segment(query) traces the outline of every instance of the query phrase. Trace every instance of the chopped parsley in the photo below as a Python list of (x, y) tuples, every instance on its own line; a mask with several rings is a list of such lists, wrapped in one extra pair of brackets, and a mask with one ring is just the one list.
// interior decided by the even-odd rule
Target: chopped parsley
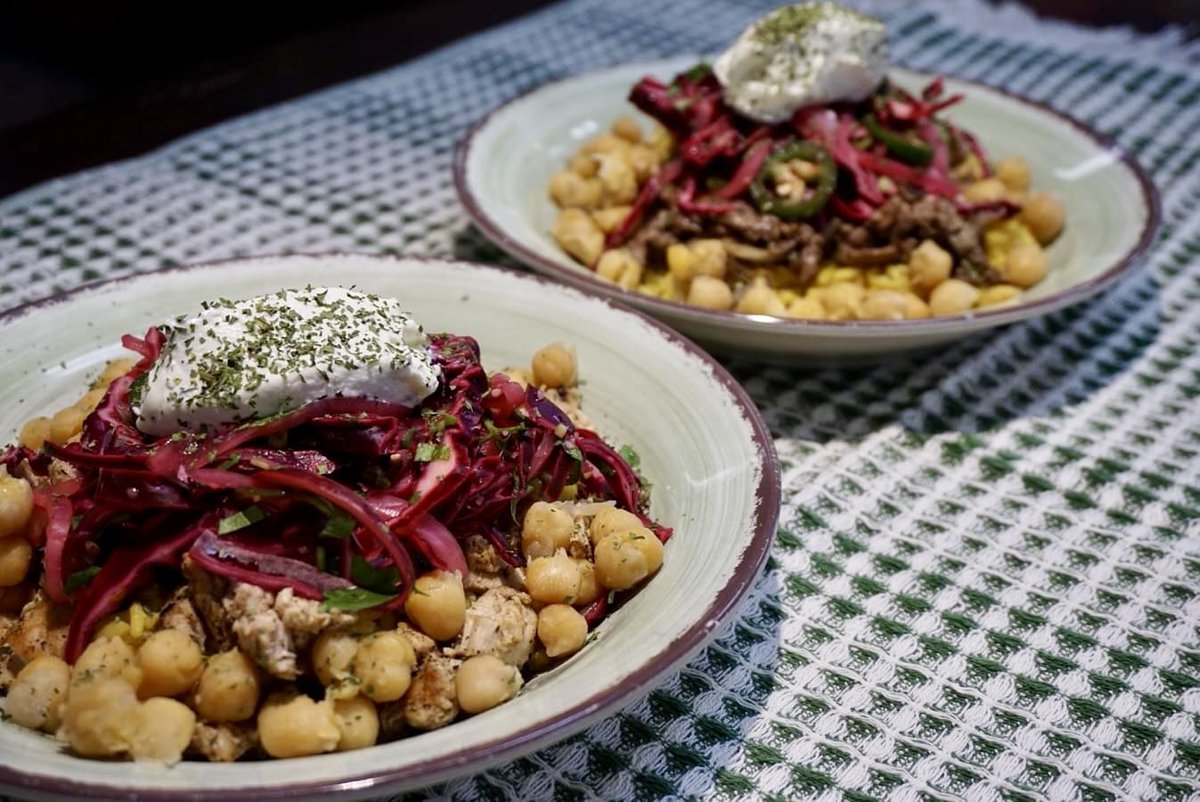
[(448, 459), (451, 455), (450, 449), (445, 445), (438, 443), (421, 443), (416, 447), (414, 458), (416, 462), (428, 462)]
[(625, 444), (618, 449), (619, 454), (623, 460), (636, 470), (640, 465), (640, 457), (636, 450), (631, 445)]
[(74, 572), (67, 577), (64, 588), (67, 593), (72, 593), (86, 586), (95, 575), (101, 570), (99, 566), (90, 566), (90, 567)]
[(221, 519), (218, 524), (217, 535), (225, 535), (250, 526), (264, 519), (267, 515), (261, 508), (256, 505), (246, 508)]
[(395, 599), (396, 594), (384, 594), (357, 587), (339, 588), (326, 590), (320, 608), (323, 611), (339, 610), (347, 612), (353, 612), (379, 606)]
[(376, 568), (369, 563), (359, 555), (353, 555), (351, 566), (351, 578), (359, 587), (376, 593), (385, 594), (393, 592), (399, 581), (398, 570), (394, 567)]

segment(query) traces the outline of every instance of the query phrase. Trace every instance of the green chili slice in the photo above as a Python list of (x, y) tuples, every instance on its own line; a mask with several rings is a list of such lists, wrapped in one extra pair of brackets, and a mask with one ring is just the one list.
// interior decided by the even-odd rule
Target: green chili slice
[[(767, 158), (750, 186), (751, 194), (759, 210), (789, 221), (809, 217), (820, 211), (826, 204), (834, 191), (837, 175), (836, 166), (829, 152), (823, 146), (807, 141), (798, 141), (782, 145)], [(777, 167), (794, 161), (806, 162), (817, 167), (815, 176), (804, 181), (804, 191), (795, 198), (780, 194), (775, 184), (775, 175)]]
[(873, 114), (868, 114), (863, 119), (863, 123), (873, 138), (884, 145), (891, 154), (901, 161), (910, 164), (921, 166), (929, 164), (933, 157), (933, 148), (925, 142), (915, 140), (900, 132), (890, 130), (879, 123)]

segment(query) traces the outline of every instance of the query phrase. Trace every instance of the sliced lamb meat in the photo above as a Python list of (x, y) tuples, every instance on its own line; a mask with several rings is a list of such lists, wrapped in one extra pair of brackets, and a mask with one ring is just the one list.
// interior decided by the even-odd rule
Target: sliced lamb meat
[(1000, 279), (987, 259), (981, 224), (977, 221), (963, 217), (949, 200), (935, 195), (927, 195), (911, 202), (899, 196), (889, 199), (861, 226), (837, 223), (829, 239), (832, 246), (832, 258), (838, 264), (863, 267), (880, 266), (906, 261), (920, 241), (931, 238), (955, 258), (955, 277), (975, 283), (995, 283)]

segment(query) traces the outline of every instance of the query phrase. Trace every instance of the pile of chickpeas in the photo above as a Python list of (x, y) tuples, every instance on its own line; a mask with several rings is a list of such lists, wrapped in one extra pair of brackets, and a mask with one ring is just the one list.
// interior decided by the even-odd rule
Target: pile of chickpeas
[(625, 246), (605, 250), (605, 237), (626, 218), (630, 203), (658, 166), (672, 156), (675, 146), (669, 133), (655, 124), (644, 140), (637, 121), (621, 117), (606, 131), (585, 144), (550, 181), (550, 196), (561, 209), (552, 235), (570, 256), (595, 270), (597, 275), (628, 290), (710, 309), (811, 320), (899, 320), (954, 315), (1015, 302), (1024, 290), (1043, 280), (1048, 268), (1044, 246), (1057, 237), (1065, 222), (1063, 203), (1048, 193), (1031, 190), (1029, 166), (1015, 156), (998, 160), (992, 175), (981, 179), (979, 165), (968, 162), (960, 178), (964, 197), (973, 204), (1009, 199), (1022, 209), (1015, 219), (992, 224), (985, 231), (985, 248), (1001, 282), (982, 287), (952, 277), (954, 257), (933, 240), (924, 240), (905, 263), (870, 269), (826, 264), (809, 287), (797, 286), (793, 269), (763, 263), (750, 272), (750, 279), (733, 285), (728, 278), (730, 261), (756, 249), (719, 239), (699, 238), (667, 247), (664, 271), (647, 267)]
[[(403, 706), (410, 691), (422, 695), (421, 655), (436, 656), (454, 671), (441, 717), (414, 729), (447, 725), (462, 713), (477, 714), (513, 698), (524, 684), (523, 672), (537, 673), (581, 649), (590, 630), (583, 611), (605, 593), (632, 589), (660, 570), (664, 546), (636, 515), (609, 505), (535, 502), (523, 518), (518, 542), (527, 562), (523, 571), (510, 571), (506, 580), (536, 623), (535, 641), (516, 658), (508, 651), (469, 654), (455, 649), (475, 599), (457, 573), (434, 570), (417, 577), (402, 614), (369, 610), (353, 615), (353, 623), (324, 628), (300, 657), (324, 690), (321, 699), (302, 692), (296, 685), (271, 676), (239, 647), (208, 655), (188, 630), (160, 627), (160, 614), (138, 602), (105, 622), (73, 666), (54, 654), (39, 655), (24, 665), (8, 689), (5, 711), (20, 726), (55, 734), (81, 756), (178, 762), (192, 744), (200, 726), (228, 726), (254, 732), (260, 749), (271, 757), (284, 758), (369, 747), (386, 734), (388, 714)], [(0, 475), (0, 588), (21, 583), (29, 574), (32, 549), (24, 536), (34, 505), (29, 481)], [(576, 356), (570, 347), (557, 342), (536, 352), (528, 369), (507, 371), (516, 379), (561, 391), (576, 385)], [(101, 378), (105, 384), (128, 369), (129, 363), (112, 364)], [(25, 433), (43, 437), (42, 423)]]

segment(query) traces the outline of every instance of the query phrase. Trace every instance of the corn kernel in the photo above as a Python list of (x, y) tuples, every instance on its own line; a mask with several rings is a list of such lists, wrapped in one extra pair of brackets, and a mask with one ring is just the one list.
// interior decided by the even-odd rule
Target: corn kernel
[(666, 253), (667, 266), (670, 274), (680, 281), (689, 281), (693, 275), (693, 268), (695, 261), (695, 256), (693, 252), (686, 244), (676, 243), (669, 246)]
[(1013, 285), (1001, 284), (983, 288), (975, 304), (976, 308), (981, 308), (1000, 305), (1014, 300), (1020, 296), (1022, 289)]
[(902, 292), (909, 292), (911, 288), (910, 271), (907, 264), (898, 264), (890, 265), (885, 268), (875, 268), (869, 271), (866, 279), (868, 289), (887, 289)]

